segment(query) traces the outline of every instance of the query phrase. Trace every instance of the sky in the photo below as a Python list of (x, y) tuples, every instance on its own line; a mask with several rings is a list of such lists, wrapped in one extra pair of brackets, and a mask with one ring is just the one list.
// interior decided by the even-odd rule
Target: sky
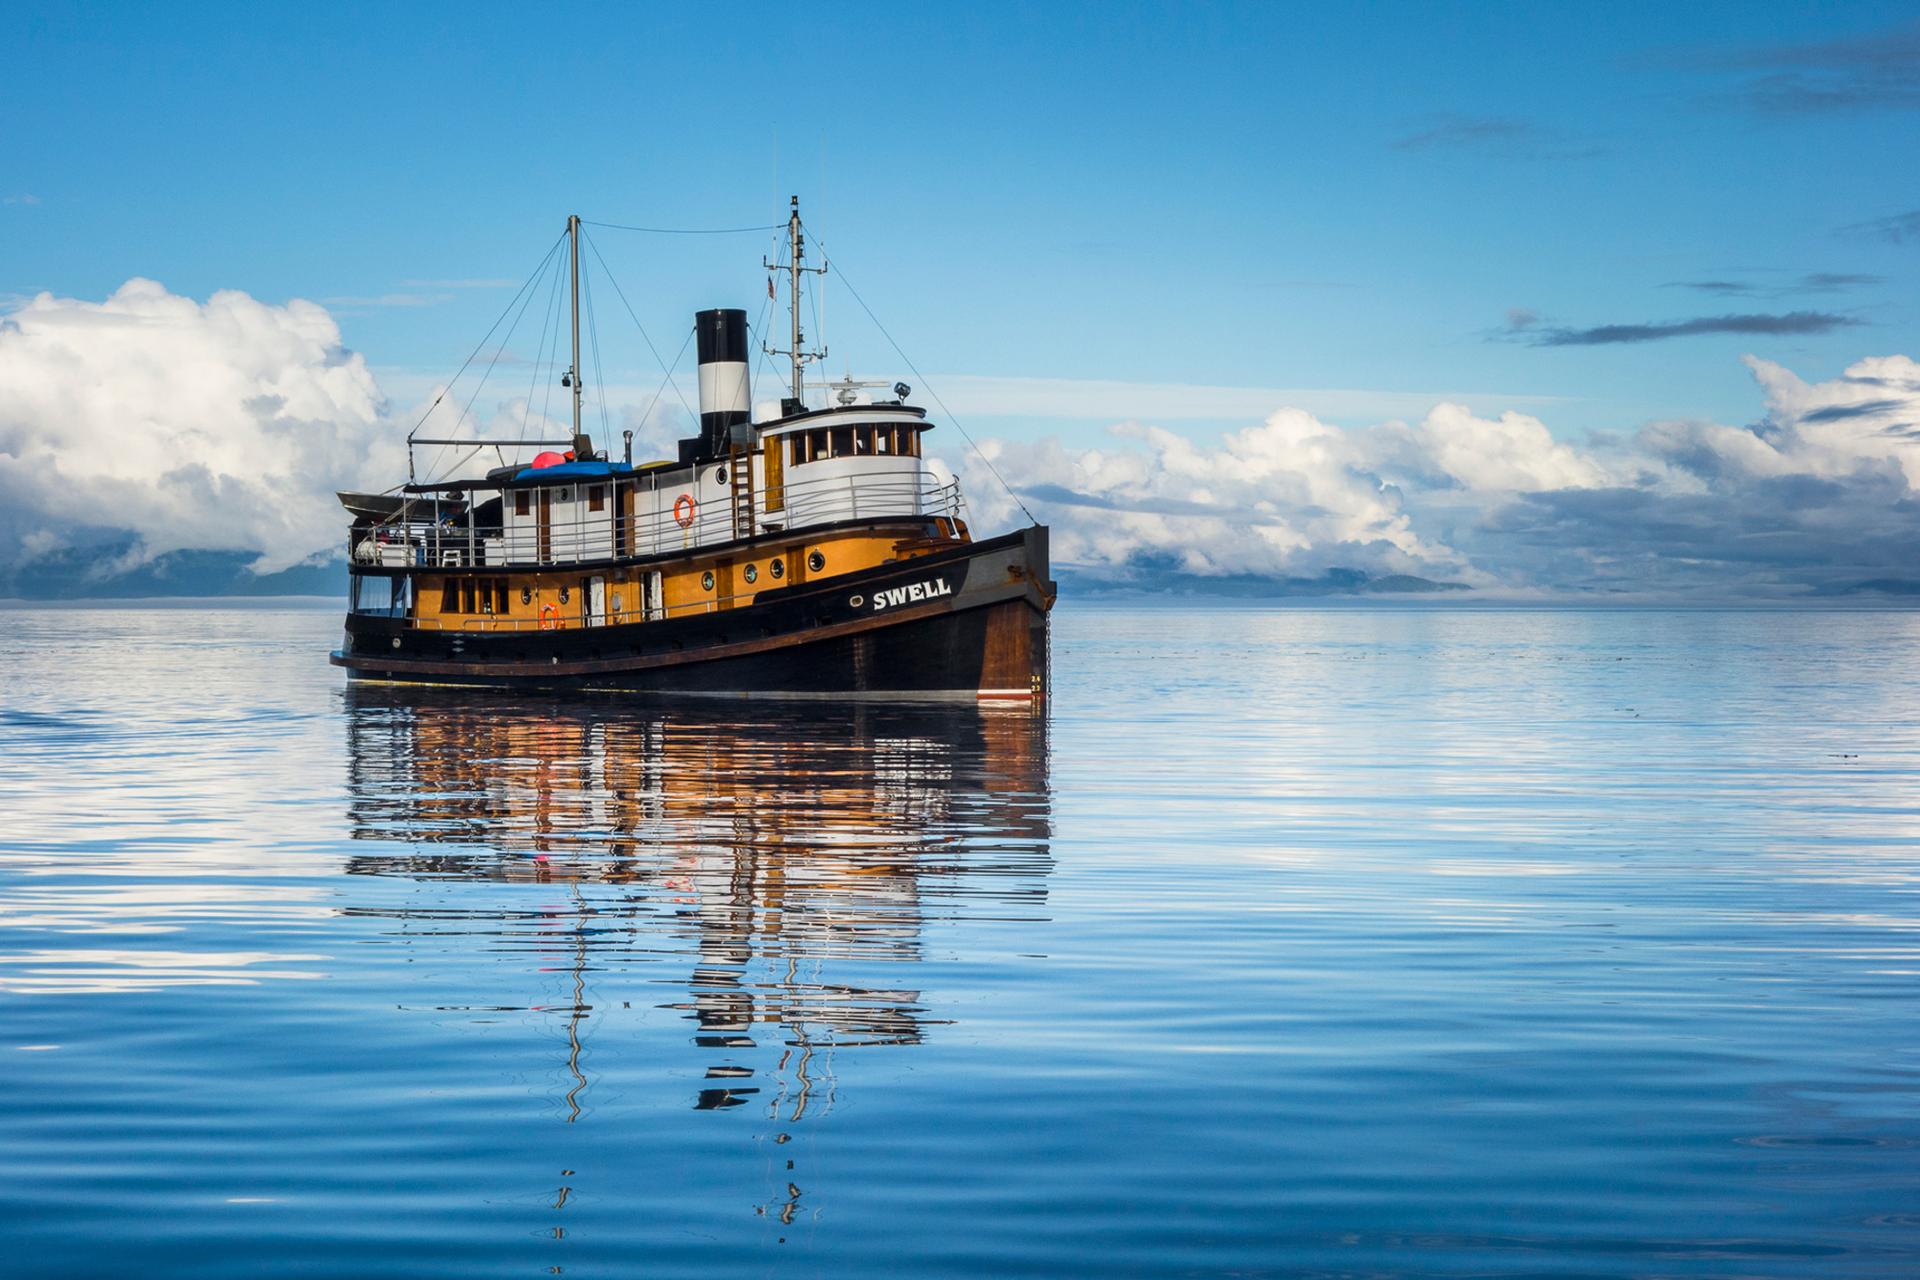
[[(330, 487), (392, 483), (393, 448), (547, 253), (570, 212), (596, 223), (691, 229), (771, 225), (794, 194), (834, 269), (818, 294), (830, 372), (922, 383), (972, 433), (1082, 566), (1111, 573), (1310, 576), (1338, 568), (1418, 573), (1504, 592), (1738, 588), (1789, 595), (1902, 576), (1919, 416), (1920, 282), (1920, 7), (1912, 4), (940, 6), (59, 6), (18, 3), (0, 22), (0, 498), (0, 556), (18, 559), (124, 527), (139, 556), (236, 537), (273, 567), (319, 551)], [(763, 302), (768, 234), (659, 236), (600, 227), (588, 233), (625, 300), (598, 286), (596, 395), (646, 437), (671, 435), (673, 396), (649, 413), (663, 373), (624, 305), (669, 358), (696, 308)], [(944, 438), (984, 520), (1018, 515), (956, 433)], [(475, 402), (478, 420), (514, 417), (516, 395), (505, 375)], [(912, 361), (911, 374), (847, 289), (852, 285)], [(43, 482), (53, 472), (74, 481), (63, 506)], [(509, 362), (538, 346), (530, 328), (509, 343)]]

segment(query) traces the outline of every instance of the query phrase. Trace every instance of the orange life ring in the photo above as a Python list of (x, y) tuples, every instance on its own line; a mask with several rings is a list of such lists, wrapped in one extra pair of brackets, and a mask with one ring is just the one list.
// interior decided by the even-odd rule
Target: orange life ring
[(696, 507), (694, 499), (690, 495), (682, 493), (676, 500), (674, 506), (674, 517), (676, 521), (683, 529), (691, 526), (695, 519)]
[(539, 627), (543, 630), (555, 629), (558, 625), (559, 612), (556, 606), (550, 602), (542, 604), (539, 611)]

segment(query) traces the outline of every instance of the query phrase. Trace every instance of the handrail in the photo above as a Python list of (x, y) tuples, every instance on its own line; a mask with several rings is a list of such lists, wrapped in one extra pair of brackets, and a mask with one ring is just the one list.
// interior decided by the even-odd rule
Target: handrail
[[(537, 568), (693, 551), (735, 540), (733, 514), (727, 502), (704, 503), (689, 526), (681, 526), (670, 508), (621, 516), (610, 490), (607, 510), (540, 527), (474, 526), (453, 521), (397, 519), (349, 532), (347, 552), (351, 564), (430, 568), (444, 567)], [(942, 484), (925, 471), (913, 475), (821, 478), (786, 481), (781, 512), (755, 511), (756, 529), (794, 531), (840, 519), (930, 516), (964, 519), (965, 502), (957, 479)]]

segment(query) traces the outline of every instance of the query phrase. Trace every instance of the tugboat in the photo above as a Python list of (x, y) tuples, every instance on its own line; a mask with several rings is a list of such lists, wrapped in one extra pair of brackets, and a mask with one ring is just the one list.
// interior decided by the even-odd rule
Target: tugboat
[[(829, 404), (808, 407), (803, 369), (825, 353), (807, 350), (801, 326), (802, 284), (806, 245), (796, 197), (786, 227), (785, 261), (765, 264), (787, 284), (791, 324), (787, 350), (792, 381), (775, 417), (752, 420), (747, 312), (723, 307), (695, 315), (700, 434), (679, 442), (678, 459), (643, 463), (611, 459), (582, 427), (580, 217), (566, 224), (571, 276), (572, 366), (560, 383), (572, 393), (571, 440), (409, 439), (409, 481), (383, 494), (340, 494), (353, 518), (348, 541), (350, 595), (344, 646), (330, 657), (356, 680), (424, 684), (774, 696), (942, 698), (1039, 703), (1047, 694), (1047, 617), (1055, 597), (1044, 525), (974, 541), (957, 480), (942, 481), (923, 459), (922, 436), (935, 427), (902, 382), (860, 403), (862, 382), (829, 383)], [(544, 451), (475, 478), (414, 482), (414, 448), (453, 445)]]

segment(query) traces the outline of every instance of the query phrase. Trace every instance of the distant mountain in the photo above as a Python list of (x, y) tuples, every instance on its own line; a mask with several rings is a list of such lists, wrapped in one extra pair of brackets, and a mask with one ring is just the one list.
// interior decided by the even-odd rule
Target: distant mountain
[(41, 600), (197, 596), (346, 595), (347, 573), (344, 558), (322, 565), (305, 565), (262, 576), (246, 569), (258, 556), (247, 551), (174, 551), (123, 570), (114, 567), (125, 560), (133, 547), (132, 542), (57, 550), (16, 565), (0, 565), (0, 597)]
[[(246, 570), (256, 554), (244, 551), (172, 551), (127, 569), (116, 569), (134, 547), (130, 541), (59, 550), (18, 565), (0, 565), (0, 597), (45, 600), (193, 596), (248, 596), (313, 595), (345, 597), (348, 570), (344, 558), (259, 576)], [(1077, 594), (1144, 593), (1246, 599), (1455, 593), (1471, 590), (1466, 585), (1400, 574), (1375, 577), (1358, 569), (1334, 568), (1316, 577), (1270, 577), (1251, 574), (1201, 575), (1152, 564), (1132, 566), (1117, 577), (1096, 576), (1063, 568), (1055, 574)], [(1860, 589), (1891, 591), (1894, 587), (1864, 583)]]
[(1853, 584), (1824, 589), (1820, 594), (1833, 595), (1852, 595), (1873, 594), (1902, 597), (1920, 596), (1920, 581), (1901, 579), (1882, 578), (1863, 581)]
[(1398, 574), (1375, 577), (1359, 569), (1333, 568), (1316, 577), (1274, 577), (1250, 574), (1204, 575), (1157, 566), (1134, 567), (1125, 577), (1104, 578), (1066, 569), (1057, 569), (1054, 576), (1077, 592), (1100, 593), (1144, 593), (1219, 597), (1240, 599), (1453, 593), (1472, 590), (1466, 584), (1432, 580), (1412, 575)]

